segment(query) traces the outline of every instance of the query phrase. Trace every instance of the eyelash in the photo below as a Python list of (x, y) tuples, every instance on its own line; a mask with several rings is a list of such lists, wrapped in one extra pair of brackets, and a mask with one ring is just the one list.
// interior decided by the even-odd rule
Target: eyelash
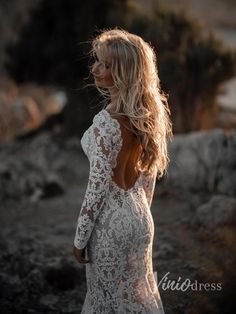
[[(96, 62), (100, 62), (97, 56), (94, 56), (94, 61)], [(108, 69), (109, 69), (110, 66), (108, 64), (104, 63), (107, 70)]]

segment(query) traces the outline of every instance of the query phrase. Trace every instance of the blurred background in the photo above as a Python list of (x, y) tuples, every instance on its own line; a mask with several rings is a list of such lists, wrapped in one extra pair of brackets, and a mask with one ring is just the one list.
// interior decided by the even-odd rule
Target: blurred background
[(95, 89), (86, 85), (93, 82), (88, 70), (90, 42), (100, 29), (120, 27), (141, 36), (153, 46), (156, 51), (161, 87), (168, 94), (175, 139), (169, 144), (170, 164), (167, 175), (157, 183), (152, 209), (155, 225), (155, 235), (153, 251), (153, 265), (159, 280), (169, 271), (168, 279), (204, 283), (220, 283), (221, 289), (188, 289), (184, 291), (159, 287), (166, 313), (234, 313), (236, 307), (234, 293), (236, 286), (235, 264), (236, 260), (236, 75), (236, 0), (99, 0), (80, 1), (74, 0), (0, 0), (0, 214), (2, 225), (0, 236), (0, 282), (1, 286), (0, 299), (2, 313), (80, 313), (86, 290), (84, 266), (78, 265), (72, 256), (73, 240), (77, 219), (88, 180), (88, 162), (81, 149), (80, 138), (92, 121), (93, 116), (101, 109), (101, 97)]

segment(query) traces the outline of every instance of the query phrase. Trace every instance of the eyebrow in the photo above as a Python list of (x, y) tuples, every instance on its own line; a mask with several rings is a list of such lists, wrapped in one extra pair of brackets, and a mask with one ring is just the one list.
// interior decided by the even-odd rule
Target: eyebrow
[(98, 59), (105, 63), (110, 64), (109, 62), (104, 60), (100, 59), (97, 53), (95, 51), (93, 55), (93, 56)]
[(99, 62), (103, 62), (105, 65), (109, 65), (110, 67), (111, 63), (109, 62), (104, 60), (100, 60), (97, 54), (96, 55), (95, 53), (94, 58), (98, 59)]

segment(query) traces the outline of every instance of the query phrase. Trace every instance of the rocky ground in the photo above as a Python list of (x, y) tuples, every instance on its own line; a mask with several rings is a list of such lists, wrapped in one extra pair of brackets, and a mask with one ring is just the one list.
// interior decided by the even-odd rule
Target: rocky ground
[[(1, 221), (0, 248), (0, 313), (58, 313), (80, 313), (86, 290), (85, 277), (85, 268), (76, 262), (72, 252), (74, 234), (79, 210), (87, 183), (88, 162), (82, 153), (78, 139), (63, 140), (49, 133), (43, 133), (34, 137), (0, 145), (0, 192), (1, 204), (0, 217)], [(226, 135), (220, 130), (213, 130), (209, 132), (200, 132), (175, 137), (170, 147), (171, 163), (167, 177), (157, 184), (152, 209), (155, 225), (155, 236), (153, 250), (153, 265), (158, 277), (159, 288), (166, 314), (225, 313), (234, 313), (235, 305), (234, 293), (236, 286), (236, 274), (235, 270), (236, 250), (235, 220), (236, 204), (235, 184), (233, 180), (236, 176), (236, 131)], [(167, 279), (180, 284), (187, 280), (198, 287), (194, 290), (189, 287), (180, 289), (167, 287)], [(199, 283), (209, 283), (208, 291), (203, 288), (199, 289)], [(213, 284), (220, 284), (219, 291), (213, 289)]]

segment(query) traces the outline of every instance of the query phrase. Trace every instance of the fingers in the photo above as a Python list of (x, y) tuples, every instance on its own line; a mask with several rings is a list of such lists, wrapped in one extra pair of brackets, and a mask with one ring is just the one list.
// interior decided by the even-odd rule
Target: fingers
[(85, 248), (83, 249), (77, 249), (75, 246), (73, 249), (73, 253), (77, 261), (82, 264), (86, 264), (90, 262), (89, 260), (85, 258)]
[(90, 262), (89, 260), (84, 259), (80, 259), (79, 261), (78, 259), (79, 263), (86, 264)]
[(82, 264), (85, 264), (91, 262), (89, 260), (75, 256), (77, 261)]

